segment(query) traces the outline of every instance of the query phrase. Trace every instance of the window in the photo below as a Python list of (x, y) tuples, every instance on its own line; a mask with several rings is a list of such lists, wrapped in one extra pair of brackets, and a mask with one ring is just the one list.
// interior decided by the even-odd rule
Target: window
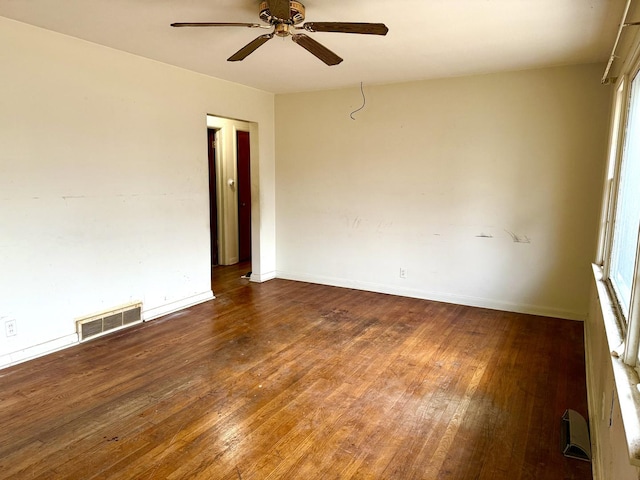
[[(606, 471), (613, 472), (607, 465), (613, 465), (614, 458), (627, 456), (631, 464), (640, 468), (640, 81), (640, 37), (636, 36), (623, 56), (624, 62), (618, 70), (611, 122), (609, 151), (598, 243), (598, 253), (593, 270), (597, 297), (595, 301), (599, 308), (590, 319), (586, 333), (588, 337), (588, 377), (592, 379), (589, 395), (590, 416), (595, 429), (595, 444), (606, 444), (609, 449), (601, 449), (599, 456), (601, 477)], [(596, 374), (596, 369), (601, 366), (599, 354), (610, 350), (614, 387), (611, 396), (611, 409), (607, 419), (604, 391), (609, 389), (611, 378), (606, 374)], [(612, 428), (614, 397), (619, 405), (623, 432), (617, 427), (616, 437), (622, 432), (626, 440), (627, 451), (618, 448), (618, 440), (613, 441), (614, 430), (606, 430), (605, 424)], [(636, 478), (638, 469), (632, 469), (630, 478)]]
[(634, 366), (639, 363), (638, 356), (640, 333), (640, 308), (634, 308), (634, 295), (636, 288), (640, 298), (640, 284), (637, 265), (640, 228), (640, 74), (636, 73), (628, 89), (623, 78), (619, 83), (615, 98), (607, 177), (607, 189), (604, 216), (606, 224), (601, 237), (602, 246), (601, 259), (604, 266), (604, 276), (619, 314), (619, 320), (626, 346), (622, 359), (628, 364)]
[(612, 243), (610, 251), (608, 267), (608, 279), (615, 294), (623, 319), (627, 321), (630, 314), (631, 302), (638, 243), (638, 235), (640, 223), (640, 75), (636, 75), (631, 86), (631, 98), (622, 156), (620, 160), (619, 177), (615, 190), (614, 221), (612, 227)]

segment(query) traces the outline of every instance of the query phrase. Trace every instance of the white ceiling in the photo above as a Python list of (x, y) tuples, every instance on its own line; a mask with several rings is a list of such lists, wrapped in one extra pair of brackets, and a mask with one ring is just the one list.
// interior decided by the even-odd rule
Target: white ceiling
[(333, 0), (305, 0), (307, 21), (340, 21), (383, 22), (390, 28), (387, 37), (331, 33), (309, 33), (317, 40), (345, 59), (339, 66), (328, 67), (288, 39), (274, 38), (242, 62), (229, 63), (225, 59), (266, 30), (243, 28), (170, 28), (171, 22), (258, 22), (258, 0), (0, 0), (0, 15), (82, 39), (212, 76), (275, 93), (282, 93), (346, 87), (356, 85), (389, 83), (569, 64), (604, 62), (608, 59), (624, 6), (625, 0)]

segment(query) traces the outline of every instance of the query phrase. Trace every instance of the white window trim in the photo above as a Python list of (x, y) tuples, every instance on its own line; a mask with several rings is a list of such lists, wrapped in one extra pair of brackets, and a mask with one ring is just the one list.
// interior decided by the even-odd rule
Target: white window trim
[[(615, 126), (617, 111), (613, 108), (610, 131), (609, 156), (603, 194), (603, 204), (596, 262), (593, 266), (593, 271), (597, 295), (601, 309), (612, 365), (614, 380), (622, 418), (628, 450), (630, 463), (640, 467), (640, 379), (638, 370), (640, 366), (639, 352), (640, 346), (640, 240), (636, 254), (636, 262), (629, 316), (626, 322), (623, 318), (608, 278), (609, 274), (609, 256), (611, 252), (612, 234), (614, 227), (618, 187), (627, 126), (631, 84), (636, 75), (640, 76), (640, 33), (634, 41), (634, 49), (622, 69), (623, 74), (617, 80), (616, 97), (621, 89), (622, 101), (622, 109), (619, 113), (620, 129), (616, 132)], [(615, 168), (612, 179), (610, 176), (611, 168)]]
[[(631, 93), (631, 85), (637, 78), (640, 86), (640, 58), (633, 63), (633, 74), (630, 78), (625, 75), (618, 80), (619, 85), (616, 90), (616, 106), (618, 101), (618, 95), (622, 95), (622, 110), (618, 113), (614, 107), (610, 130), (609, 157), (607, 168), (603, 215), (607, 219), (601, 223), (605, 230), (601, 234), (602, 242), (598, 256), (602, 259), (603, 270), (602, 275), (605, 282), (610, 303), (614, 304), (617, 321), (622, 327), (624, 334), (624, 340), (617, 350), (625, 363), (634, 368), (638, 362), (638, 354), (640, 346), (640, 293), (639, 249), (636, 250), (636, 263), (634, 269), (634, 286), (631, 293), (629, 315), (625, 322), (618, 306), (618, 300), (612, 292), (613, 286), (608, 280), (610, 272), (610, 258), (613, 241), (613, 232), (615, 228), (615, 215), (622, 163), (622, 157), (625, 151), (626, 134)], [(611, 162), (615, 162), (613, 166), (615, 170), (612, 179), (608, 178), (612, 167)], [(619, 122), (620, 127), (616, 133), (615, 122)], [(638, 236), (640, 247), (640, 230)]]
[[(626, 125), (627, 107), (626, 93), (628, 82), (626, 76), (618, 78), (616, 90), (614, 97), (614, 108), (612, 112), (609, 136), (608, 155), (605, 182), (603, 190), (603, 197), (596, 263), (600, 265), (604, 265), (605, 255), (607, 251), (611, 249), (611, 227), (615, 218), (613, 205), (615, 205), (614, 198), (615, 190), (613, 187), (616, 183), (620, 169), (619, 162), (617, 162), (618, 155), (624, 136), (624, 126)], [(616, 113), (620, 106), (621, 112), (619, 118), (616, 118)], [(608, 268), (606, 273), (608, 276)]]

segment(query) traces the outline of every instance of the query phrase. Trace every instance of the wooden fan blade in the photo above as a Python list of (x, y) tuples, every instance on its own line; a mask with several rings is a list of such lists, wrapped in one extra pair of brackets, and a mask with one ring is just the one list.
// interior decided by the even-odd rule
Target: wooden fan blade
[(369, 23), (347, 22), (308, 22), (303, 25), (305, 30), (312, 32), (328, 32), (347, 33), (360, 34), (381, 35), (385, 35), (388, 33), (388, 29), (384, 23)]
[(304, 48), (329, 66), (337, 65), (343, 61), (343, 59), (310, 37), (304, 34), (295, 34), (291, 36), (293, 41)]
[(272, 16), (285, 21), (289, 21), (291, 16), (290, 11), (290, 7), (289, 0), (269, 0), (269, 10)]
[(236, 61), (240, 61), (244, 59), (269, 40), (273, 38), (274, 34), (266, 34), (258, 37), (227, 59), (227, 60), (232, 62)]
[(237, 27), (260, 28), (272, 28), (269, 26), (253, 23), (241, 23), (219, 22), (179, 22), (177, 23), (172, 23), (171, 26), (174, 27)]

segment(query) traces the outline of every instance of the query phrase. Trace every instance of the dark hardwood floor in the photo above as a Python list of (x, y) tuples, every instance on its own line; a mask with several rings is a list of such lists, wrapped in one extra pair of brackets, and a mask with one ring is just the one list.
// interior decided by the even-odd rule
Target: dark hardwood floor
[(35, 360), (0, 371), (0, 479), (425, 479), (537, 479), (591, 479), (589, 463), (563, 457), (560, 450), (560, 417), (567, 407), (587, 415), (581, 323), (473, 308), (281, 280), (255, 284), (239, 277), (251, 269), (244, 265), (218, 269), (213, 276), (217, 300)]

